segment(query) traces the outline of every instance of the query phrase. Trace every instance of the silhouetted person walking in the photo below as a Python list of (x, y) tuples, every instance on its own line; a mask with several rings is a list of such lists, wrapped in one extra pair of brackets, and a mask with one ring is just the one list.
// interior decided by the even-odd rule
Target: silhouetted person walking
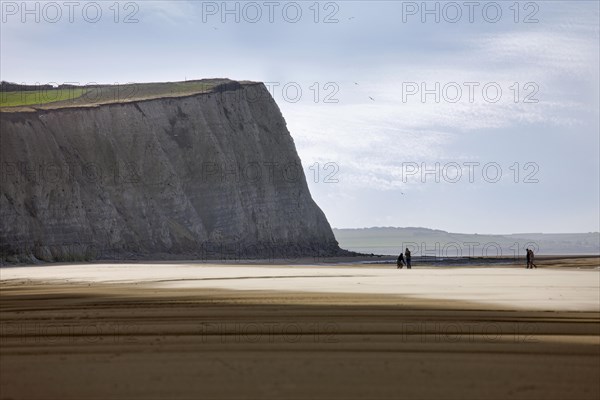
[(534, 253), (532, 249), (529, 250), (530, 255), (529, 260), (531, 267), (532, 268), (536, 268), (537, 270), (537, 267), (534, 262)]
[(531, 267), (531, 255), (530, 250), (528, 247), (526, 250), (526, 263), (527, 261), (526, 269), (532, 268)]
[(407, 247), (405, 250), (405, 257), (406, 261), (407, 269), (411, 269), (411, 253), (409, 249)]
[(398, 257), (397, 262), (397, 268), (402, 268), (404, 265), (404, 257), (402, 252), (401, 252)]

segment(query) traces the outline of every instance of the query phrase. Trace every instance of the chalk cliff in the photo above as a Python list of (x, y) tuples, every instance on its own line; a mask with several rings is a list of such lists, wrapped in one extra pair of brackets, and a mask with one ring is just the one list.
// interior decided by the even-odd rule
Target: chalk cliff
[(327, 256), (341, 253), (326, 217), (311, 197), (294, 143), (280, 110), (264, 85), (259, 83), (227, 81), (206, 92), (182, 96), (169, 96), (99, 104), (53, 107), (39, 107), (25, 110), (6, 108), (0, 112), (1, 181), (0, 186), (0, 247), (4, 261), (39, 259), (50, 261), (113, 258), (202, 258), (206, 259), (268, 257)]

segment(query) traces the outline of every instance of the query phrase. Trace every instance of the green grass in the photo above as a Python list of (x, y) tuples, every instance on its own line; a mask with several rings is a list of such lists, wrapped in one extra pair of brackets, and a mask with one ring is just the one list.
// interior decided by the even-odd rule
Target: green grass
[(61, 88), (45, 90), (27, 91), (0, 92), (0, 107), (16, 107), (41, 106), (50, 105), (50, 108), (56, 108), (78, 106), (88, 106), (100, 104), (116, 103), (156, 98), (184, 96), (212, 91), (217, 85), (231, 81), (223, 79), (204, 79), (181, 82), (137, 83), (109, 85), (98, 85), (82, 87)]
[(217, 85), (215, 83), (202, 81), (191, 81), (187, 82), (148, 83), (113, 85), (104, 85), (90, 88), (87, 94), (80, 100), (86, 100), (91, 103), (103, 103), (113, 101), (124, 101), (139, 100), (157, 97), (183, 95), (209, 91)]
[(30, 91), (0, 92), (0, 107), (6, 107), (25, 106), (38, 105), (75, 100), (83, 95), (88, 90), (81, 88), (62, 88), (56, 89)]

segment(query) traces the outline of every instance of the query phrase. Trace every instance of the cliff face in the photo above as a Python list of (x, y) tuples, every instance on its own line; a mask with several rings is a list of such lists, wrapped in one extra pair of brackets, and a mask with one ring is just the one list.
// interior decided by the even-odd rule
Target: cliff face
[(264, 85), (231, 83), (212, 93), (81, 107), (0, 113), (1, 133), (0, 239), (3, 258), (8, 260), (32, 257), (45, 260), (71, 260), (105, 258), (143, 258), (196, 257), (208, 259), (258, 257), (286, 257), (338, 254), (340, 250), (325, 216), (311, 198), (293, 140), (277, 106)]

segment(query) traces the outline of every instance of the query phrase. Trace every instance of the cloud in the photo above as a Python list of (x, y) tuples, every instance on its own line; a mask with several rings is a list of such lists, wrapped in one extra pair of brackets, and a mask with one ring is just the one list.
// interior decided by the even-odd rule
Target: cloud
[[(361, 71), (365, 78), (357, 86), (349, 76), (343, 76), (340, 85), (340, 103), (336, 105), (283, 105), (283, 109), (305, 164), (332, 161), (340, 163), (344, 178), (343, 184), (350, 190), (359, 188), (377, 190), (401, 189), (412, 182), (402, 183), (402, 161), (429, 162), (467, 158), (467, 154), (449, 151), (449, 147), (456, 149), (473, 135), (491, 130), (513, 131), (511, 141), (525, 131), (540, 135), (545, 127), (570, 128), (584, 125), (598, 109), (578, 97), (570, 98), (568, 93), (573, 92), (573, 79), (584, 85), (575, 89), (579, 94), (589, 87), (590, 71), (598, 68), (598, 51), (593, 45), (595, 35), (589, 36), (589, 28), (567, 32), (552, 31), (536, 25), (536, 30), (501, 32), (465, 39), (455, 53), (444, 53), (435, 65), (406, 63), (399, 59), (384, 66), (375, 65)], [(444, 92), (444, 85), (457, 82), (463, 93), (459, 101), (449, 101), (448, 92), (454, 100), (455, 91)], [(422, 83), (428, 91), (436, 87), (439, 83), (439, 103), (430, 95), (421, 98)], [(418, 85), (419, 93), (404, 99), (403, 93), (409, 83)], [(472, 102), (466, 82), (475, 82)], [(502, 89), (498, 101), (494, 101), (494, 86)], [(487, 93), (482, 88), (492, 85)]]
[(187, 24), (198, 23), (201, 19), (201, 15), (198, 11), (198, 7), (191, 1), (145, 1), (140, 3), (141, 18), (144, 22), (148, 22), (159, 25), (166, 24), (172, 27), (181, 24)]
[(545, 30), (510, 32), (483, 35), (471, 42), (472, 48), (483, 56), (487, 60), (509, 66), (513, 69), (531, 69), (542, 71), (554, 77), (568, 75), (583, 78), (589, 77), (590, 73), (598, 72), (594, 68), (598, 61), (598, 30), (589, 34), (553, 28)]

